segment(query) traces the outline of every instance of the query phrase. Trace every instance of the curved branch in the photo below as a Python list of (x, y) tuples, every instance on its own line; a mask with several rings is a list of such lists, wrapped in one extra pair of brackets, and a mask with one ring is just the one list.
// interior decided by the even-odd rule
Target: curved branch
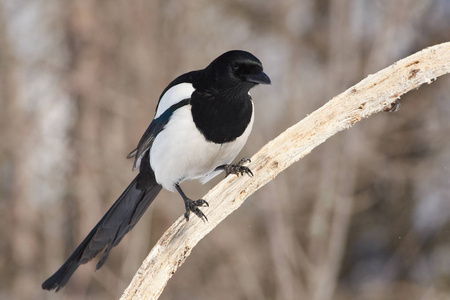
[(375, 74), (369, 76), (354, 86), (334, 98), (304, 119), (288, 129), (266, 145), (252, 157), (250, 168), (254, 171), (255, 177), (241, 176), (243, 177), (230, 176), (219, 183), (204, 197), (209, 203), (211, 207), (207, 210), (209, 222), (204, 223), (196, 217), (187, 223), (182, 216), (169, 228), (153, 248), (120, 299), (157, 299), (172, 276), (189, 255), (197, 243), (231, 213), (242, 205), (245, 199), (274, 178), (286, 168), (299, 160), (336, 133), (342, 130), (347, 129), (360, 120), (382, 110), (389, 110), (397, 99), (408, 91), (419, 88), (424, 83), (431, 83), (438, 77), (450, 72), (450, 42), (427, 48), (399, 61)]

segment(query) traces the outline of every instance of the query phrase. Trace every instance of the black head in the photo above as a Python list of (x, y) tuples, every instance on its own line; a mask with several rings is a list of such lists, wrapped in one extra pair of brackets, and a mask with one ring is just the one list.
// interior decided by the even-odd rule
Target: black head
[(248, 52), (239, 50), (232, 50), (223, 54), (214, 60), (209, 66), (205, 68), (205, 74), (208, 78), (208, 81), (213, 80), (215, 88), (240, 88), (248, 90), (258, 84), (270, 84), (271, 82), (269, 77), (264, 73), (262, 64), (258, 58)]

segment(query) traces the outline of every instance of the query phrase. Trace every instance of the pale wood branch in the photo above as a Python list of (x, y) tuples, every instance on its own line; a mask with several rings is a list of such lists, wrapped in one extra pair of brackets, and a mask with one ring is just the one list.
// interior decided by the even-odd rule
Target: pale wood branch
[(299, 160), (336, 133), (377, 112), (388, 109), (402, 95), (411, 90), (419, 88), (424, 83), (431, 83), (439, 76), (450, 73), (450, 41), (425, 49), (399, 61), (375, 74), (369, 76), (360, 82), (334, 98), (304, 119), (288, 129), (266, 145), (251, 158), (252, 162), (249, 166), (255, 175), (251, 178), (247, 176), (230, 176), (219, 183), (203, 198), (209, 202), (210, 208), (205, 210), (209, 221), (205, 223), (194, 217), (188, 223), (182, 216), (168, 229), (151, 251), (140, 267), (121, 299), (157, 299), (171, 277), (186, 259), (199, 241), (245, 201), (250, 195), (270, 181), (286, 168)]

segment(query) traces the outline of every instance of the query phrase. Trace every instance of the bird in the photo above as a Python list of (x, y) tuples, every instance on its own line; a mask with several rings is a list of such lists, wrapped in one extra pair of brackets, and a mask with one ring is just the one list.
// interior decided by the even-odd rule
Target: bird
[(184, 181), (198, 179), (204, 184), (225, 170), (225, 176), (232, 174), (253, 176), (252, 171), (245, 164), (249, 162), (249, 158), (244, 158), (236, 163), (232, 163), (247, 141), (254, 123), (254, 111), (253, 102), (249, 90), (260, 84), (272, 84), (269, 76), (264, 72), (261, 61), (249, 52), (241, 50), (231, 50), (217, 57), (206, 68), (189, 72), (179, 76), (165, 88), (160, 96), (153, 119), (141, 138), (135, 150), (128, 154), (127, 158), (134, 158), (133, 170), (139, 170), (138, 174), (116, 201), (61, 267), (41, 285), (44, 290), (59, 290), (64, 287), (80, 265), (89, 262), (102, 251), (101, 257), (96, 266), (96, 270), (102, 267), (111, 251), (136, 224), (163, 187), (170, 192), (178, 192), (183, 200), (185, 209), (184, 218), (188, 221), (192, 212), (205, 222), (207, 218), (200, 208), (210, 205), (203, 199), (193, 200), (185, 195), (179, 184)]

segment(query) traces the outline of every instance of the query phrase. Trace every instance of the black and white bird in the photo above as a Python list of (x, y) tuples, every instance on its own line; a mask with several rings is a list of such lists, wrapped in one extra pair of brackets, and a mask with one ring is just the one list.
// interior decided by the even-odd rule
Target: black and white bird
[(42, 284), (43, 289), (57, 291), (65, 285), (79, 266), (89, 261), (102, 251), (102, 256), (96, 267), (98, 269), (104, 264), (110, 252), (135, 225), (162, 188), (180, 193), (185, 205), (185, 217), (188, 221), (191, 212), (205, 220), (205, 216), (199, 207), (209, 205), (204, 199), (192, 200), (185, 195), (179, 184), (186, 180), (200, 179), (204, 184), (224, 170), (228, 174), (252, 174), (250, 169), (243, 165), (249, 159), (242, 159), (236, 164), (231, 163), (243, 147), (252, 129), (254, 118), (253, 102), (248, 90), (259, 84), (270, 84), (270, 79), (263, 71), (262, 63), (253, 55), (245, 51), (233, 50), (223, 54), (210, 63), (205, 69), (189, 72), (178, 77), (165, 88), (159, 99), (154, 118), (140, 140), (136, 149), (129, 154), (128, 158), (135, 158), (133, 169), (140, 172), (127, 188), (58, 271)]

